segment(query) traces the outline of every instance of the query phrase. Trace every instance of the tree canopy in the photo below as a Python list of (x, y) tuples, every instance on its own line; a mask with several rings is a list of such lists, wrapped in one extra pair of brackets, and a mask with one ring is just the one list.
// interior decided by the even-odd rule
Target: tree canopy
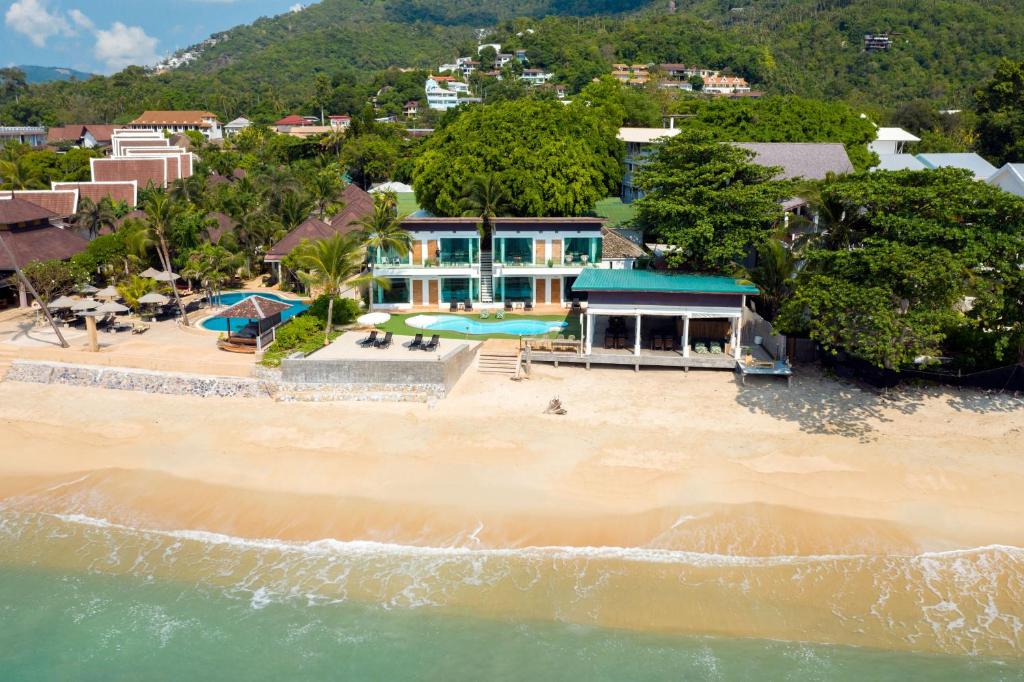
[(637, 176), (637, 184), (647, 192), (636, 204), (635, 226), (671, 247), (667, 259), (669, 267), (701, 272), (723, 272), (731, 269), (733, 263), (771, 239), (783, 217), (781, 202), (795, 193), (793, 182), (772, 180), (780, 169), (758, 165), (752, 161), (754, 152), (716, 141), (710, 134), (699, 132), (684, 132), (663, 143), (657, 153)]
[(420, 205), (436, 215), (453, 216), (462, 214), (462, 202), (471, 179), (482, 172), (501, 175), (508, 198), (507, 209), (510, 214), (535, 216), (580, 215), (590, 211), (598, 200), (615, 191), (621, 178), (621, 144), (616, 140), (617, 128), (581, 102), (567, 106), (553, 100), (521, 99), (484, 106), (469, 106), (428, 139), (415, 165), (414, 184)]

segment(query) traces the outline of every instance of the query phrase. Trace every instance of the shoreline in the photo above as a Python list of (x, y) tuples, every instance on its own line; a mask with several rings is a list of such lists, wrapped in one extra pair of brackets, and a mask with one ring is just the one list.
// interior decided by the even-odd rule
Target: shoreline
[[(241, 547), (228, 583), (261, 566), (279, 566), (248, 578), (273, 593), (288, 591), (280, 576), (291, 571), (312, 593), (402, 605), (417, 584), (435, 608), (494, 616), (551, 619), (628, 629), (874, 646), (891, 649), (1020, 656), (1023, 644), (1013, 629), (973, 641), (916, 631), (917, 624), (952, 624), (935, 604), (957, 603), (966, 622), (979, 629), (991, 602), (1003, 623), (1024, 619), (1020, 598), (1024, 461), (1024, 410), (1019, 399), (937, 391), (885, 397), (812, 376), (794, 391), (772, 386), (745, 388), (723, 375), (537, 368), (532, 379), (518, 383), (470, 371), (446, 400), (435, 403), (286, 403), (125, 393), (74, 387), (0, 383), (0, 422), (7, 446), (0, 456), (0, 502), (9, 514), (82, 514), (126, 527), (67, 531), (88, 538), (86, 558), (31, 543), (16, 546), (12, 561), (124, 572), (132, 566), (102, 563), (112, 536), (153, 560), (147, 545), (131, 535), (188, 531), (293, 543), (299, 548)], [(202, 561), (191, 569), (152, 565), (153, 574), (202, 581)], [(301, 554), (302, 543), (341, 548), (324, 566)], [(564, 418), (541, 413), (553, 394), (570, 410)], [(180, 540), (192, 557), (225, 551)], [(965, 584), (957, 565), (987, 576)], [(902, 624), (895, 628), (876, 623), (873, 609)], [(412, 583), (402, 561), (425, 573)], [(151, 536), (151, 543), (166, 550), (170, 537)], [(645, 564), (629, 556), (666, 558)], [(310, 578), (325, 571), (334, 582)], [(464, 564), (481, 564), (479, 576)]]

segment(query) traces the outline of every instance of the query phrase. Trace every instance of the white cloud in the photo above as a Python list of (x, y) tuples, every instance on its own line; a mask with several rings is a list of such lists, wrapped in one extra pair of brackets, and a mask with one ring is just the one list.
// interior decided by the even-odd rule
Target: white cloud
[(65, 17), (58, 13), (49, 11), (43, 1), (37, 0), (17, 0), (8, 9), (5, 15), (5, 22), (8, 27), (27, 36), (32, 43), (38, 47), (44, 47), (48, 38), (58, 35), (73, 35), (74, 31)]
[(119, 70), (131, 65), (151, 65), (160, 60), (156, 51), (157, 39), (146, 34), (141, 27), (127, 25), (116, 21), (108, 30), (99, 29), (95, 31), (96, 39), (94, 54), (97, 59), (105, 63), (110, 70)]
[(68, 14), (75, 25), (83, 29), (90, 31), (94, 30), (94, 23), (84, 13), (77, 9), (71, 9)]

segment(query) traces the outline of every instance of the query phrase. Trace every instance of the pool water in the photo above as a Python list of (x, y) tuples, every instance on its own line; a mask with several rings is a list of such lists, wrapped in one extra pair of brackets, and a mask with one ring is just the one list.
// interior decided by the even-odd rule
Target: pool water
[(424, 328), (431, 331), (451, 331), (473, 335), (504, 334), (518, 336), (529, 336), (546, 334), (552, 331), (557, 331), (568, 326), (566, 322), (559, 322), (547, 320), (527, 319), (509, 319), (490, 322), (457, 316), (438, 316)]
[[(295, 299), (287, 298), (273, 293), (239, 292), (225, 293), (214, 297), (214, 303), (221, 305), (228, 306), (236, 304), (246, 298), (256, 295), (265, 298), (291, 304), (290, 308), (282, 312), (282, 320), (287, 320), (308, 309), (309, 305)], [(228, 331), (228, 319), (211, 317), (200, 324), (202, 328), (215, 331)], [(231, 329), (236, 331), (242, 328), (246, 323), (239, 319), (230, 320)]]

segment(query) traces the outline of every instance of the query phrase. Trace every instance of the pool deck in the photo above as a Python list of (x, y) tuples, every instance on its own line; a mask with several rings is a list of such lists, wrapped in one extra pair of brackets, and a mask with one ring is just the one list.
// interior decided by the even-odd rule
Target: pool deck
[[(394, 335), (391, 347), (385, 349), (359, 346), (359, 342), (369, 336), (367, 331), (345, 332), (333, 341), (330, 345), (313, 353), (309, 358), (317, 360), (349, 360), (353, 359), (368, 360), (393, 361), (432, 358), (438, 358), (461, 346), (476, 347), (481, 342), (469, 340), (440, 339), (439, 351), (428, 352), (421, 350), (410, 350), (408, 346), (415, 337)], [(429, 332), (425, 330), (424, 341), (429, 340)], [(378, 338), (383, 338), (384, 334), (379, 332)]]

